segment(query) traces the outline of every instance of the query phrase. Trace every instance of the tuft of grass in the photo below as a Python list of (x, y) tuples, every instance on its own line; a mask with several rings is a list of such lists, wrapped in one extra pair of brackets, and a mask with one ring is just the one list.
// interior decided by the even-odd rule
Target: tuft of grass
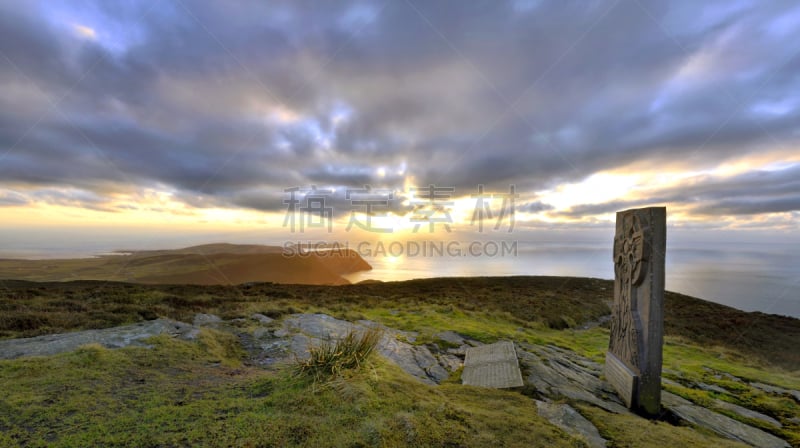
[(309, 358), (298, 360), (293, 369), (297, 377), (311, 377), (316, 383), (340, 376), (345, 370), (356, 369), (363, 367), (382, 337), (382, 332), (378, 329), (369, 329), (363, 332), (351, 331), (343, 338), (335, 342), (325, 341), (318, 346), (309, 348)]

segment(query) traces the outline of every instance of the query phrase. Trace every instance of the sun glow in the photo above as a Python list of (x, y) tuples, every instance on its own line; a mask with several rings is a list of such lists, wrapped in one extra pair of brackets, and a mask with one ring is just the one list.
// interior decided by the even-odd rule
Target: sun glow
[(90, 27), (78, 24), (73, 24), (72, 27), (76, 34), (86, 39), (95, 40), (97, 37), (96, 31)]
[(601, 172), (593, 175), (578, 183), (560, 185), (554, 189), (542, 191), (538, 193), (542, 201), (553, 206), (557, 209), (564, 210), (576, 205), (585, 204), (593, 204), (606, 202), (626, 196), (629, 191), (642, 181), (642, 176), (638, 174), (621, 174)]

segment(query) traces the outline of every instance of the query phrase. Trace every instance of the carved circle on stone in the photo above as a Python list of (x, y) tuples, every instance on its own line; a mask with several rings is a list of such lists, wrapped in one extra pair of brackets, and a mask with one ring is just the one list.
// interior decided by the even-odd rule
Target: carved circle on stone
[(622, 233), (621, 235), (617, 235), (614, 253), (615, 259), (615, 268), (618, 274), (626, 283), (630, 282), (631, 287), (641, 284), (644, 279), (644, 275), (646, 272), (647, 251), (644, 242), (644, 230), (642, 226), (640, 218), (635, 214), (630, 214), (624, 218)]

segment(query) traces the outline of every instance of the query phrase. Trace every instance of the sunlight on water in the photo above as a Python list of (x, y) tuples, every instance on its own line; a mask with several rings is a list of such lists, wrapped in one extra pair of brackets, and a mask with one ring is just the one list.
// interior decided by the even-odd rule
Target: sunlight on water
[[(672, 247), (667, 250), (666, 271), (666, 289), (713, 301), (747, 311), (756, 311), (800, 317), (800, 296), (798, 292), (800, 281), (800, 249), (787, 251), (785, 245), (760, 245), (732, 251), (723, 244), (712, 243), (705, 247)], [(611, 248), (581, 244), (525, 244), (521, 242), (517, 256), (495, 257), (400, 257), (396, 258), (364, 257), (373, 267), (372, 271), (361, 272), (345, 277), (352, 282), (374, 279), (384, 281), (398, 281), (419, 278), (473, 276), (545, 275), (589, 277), (613, 279)]]

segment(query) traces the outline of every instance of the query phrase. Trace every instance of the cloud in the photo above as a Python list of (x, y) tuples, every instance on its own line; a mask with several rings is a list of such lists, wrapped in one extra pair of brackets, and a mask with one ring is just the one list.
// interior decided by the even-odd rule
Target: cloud
[(567, 210), (552, 211), (550, 215), (574, 218), (611, 213), (629, 208), (665, 205), (682, 209), (688, 209), (693, 216), (704, 217), (751, 215), (789, 212), (800, 209), (800, 164), (794, 164), (780, 169), (747, 171), (736, 175), (729, 176), (699, 175), (682, 179), (679, 184), (650, 191), (648, 197), (639, 199), (621, 199), (598, 203), (574, 205)]
[(29, 200), (23, 195), (17, 192), (11, 191), (2, 191), (0, 194), (0, 206), (14, 206), (25, 205), (29, 203)]
[(95, 30), (89, 27), (83, 25), (77, 24), (73, 24), (73, 28), (77, 34), (83, 37), (90, 39), (96, 39), (97, 35)]
[[(52, 6), (47, 2), (0, 6), (0, 185), (87, 190), (100, 197), (138, 189), (163, 188), (191, 205), (279, 210), (284, 187), (320, 185), (355, 188), (367, 184), (400, 189), (409, 182), (453, 187), (472, 192), (479, 183), (498, 190), (516, 183), (518, 190), (532, 192), (579, 180), (598, 172), (632, 164), (679, 165), (694, 171), (772, 148), (796, 145), (800, 136), (796, 124), (800, 118), (800, 57), (785, 43), (800, 39), (799, 12), (790, 2), (713, 2), (605, 1), (588, 6), (579, 2), (337, 2), (231, 2), (126, 3), (119, 7), (98, 1)], [(726, 181), (699, 178), (696, 185), (660, 192), (651, 198), (573, 207), (566, 215), (579, 216), (656, 202), (676, 203), (700, 216), (747, 215), (798, 210), (789, 179), (779, 184), (761, 180), (779, 175), (754, 172)], [(531, 203), (532, 211), (550, 211), (546, 204)]]

